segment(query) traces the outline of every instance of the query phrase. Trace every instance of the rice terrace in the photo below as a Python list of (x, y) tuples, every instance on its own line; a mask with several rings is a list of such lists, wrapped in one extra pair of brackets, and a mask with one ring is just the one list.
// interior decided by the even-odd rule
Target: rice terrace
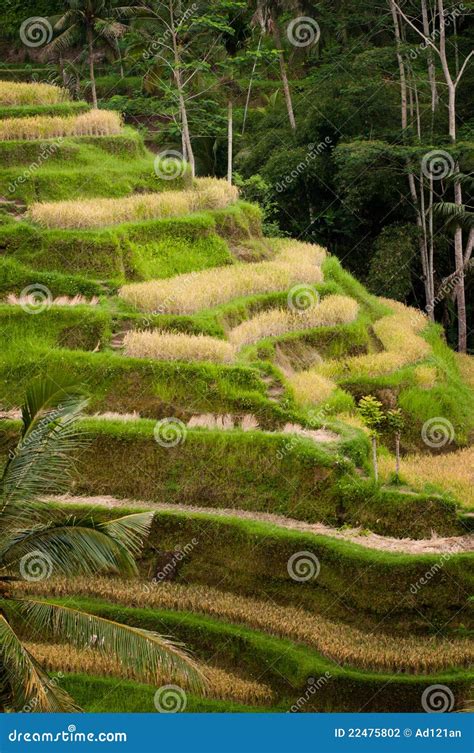
[[(111, 0), (8, 2), (5, 27), (0, 33), (0, 519), (1, 525), (0, 702), (2, 712), (393, 712), (470, 711), (473, 706), (474, 464), (473, 209), (473, 126), (468, 94), (474, 75), (469, 49), (474, 24), (467, 9), (445, 24), (451, 6), (413, 2), (360, 3), (248, 2), (142, 2), (124, 7)], [(441, 177), (426, 173), (427, 156), (435, 151), (449, 165)], [(425, 14), (436, 33), (422, 51)], [(305, 36), (296, 36), (294, 21), (303, 18)]]

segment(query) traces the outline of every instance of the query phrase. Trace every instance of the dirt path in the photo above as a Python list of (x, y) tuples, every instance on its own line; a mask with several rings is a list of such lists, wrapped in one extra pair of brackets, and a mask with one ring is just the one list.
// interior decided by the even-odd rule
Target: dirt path
[(372, 533), (366, 534), (357, 528), (340, 530), (320, 523), (312, 524), (286, 517), (269, 513), (257, 512), (226, 508), (210, 508), (179, 504), (167, 504), (116, 498), (108, 496), (88, 497), (75, 497), (67, 495), (50, 499), (64, 503), (87, 504), (110, 508), (148, 508), (152, 510), (173, 511), (207, 514), (217, 516), (225, 516), (269, 523), (290, 530), (322, 535), (352, 542), (367, 548), (395, 552), (415, 554), (434, 554), (474, 552), (474, 535), (468, 535), (456, 537), (440, 537), (434, 536), (429, 539), (414, 540), (407, 538), (400, 539), (382, 536)]

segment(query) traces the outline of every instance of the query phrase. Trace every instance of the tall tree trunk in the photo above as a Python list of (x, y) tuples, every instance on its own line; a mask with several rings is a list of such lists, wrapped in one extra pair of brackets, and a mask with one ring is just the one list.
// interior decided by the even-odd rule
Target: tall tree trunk
[[(463, 246), (462, 231), (461, 226), (457, 226), (455, 232), (454, 240), (455, 250), (455, 265), (459, 280), (457, 286), (456, 292), (458, 325), (458, 351), (464, 354), (467, 350), (467, 324), (465, 294)], [(457, 207), (462, 207), (462, 189), (460, 181), (458, 179), (454, 185), (455, 203)]]
[(64, 63), (64, 59), (62, 54), (60, 51), (59, 56), (59, 64), (62, 78), (63, 86), (67, 88), (67, 76)]
[(393, 21), (396, 44), (396, 56), (399, 69), (401, 100), (401, 126), (403, 131), (405, 131), (407, 127), (407, 96), (406, 73), (402, 55), (400, 49), (401, 40), (400, 35), (399, 19), (394, 0), (389, 0), (389, 4)]
[[(428, 45), (426, 50), (427, 56), (428, 77), (431, 93), (431, 105), (432, 117), (438, 105), (439, 99), (436, 80), (436, 71), (432, 49)], [(430, 28), (426, 0), (421, 0), (421, 5), (423, 29), (424, 34), (428, 39), (430, 36)], [(434, 124), (432, 118), (432, 130)]]
[(181, 114), (182, 126), (182, 138), (184, 142), (188, 160), (191, 168), (191, 172), (193, 179), (195, 176), (195, 159), (190, 136), (188, 119), (183, 89), (181, 74), (181, 60), (176, 30), (174, 21), (173, 0), (169, 0), (170, 24), (174, 61), (174, 76), (178, 94), (179, 109)]
[(275, 44), (279, 52), (279, 57), (280, 71), (289, 121), (292, 130), (296, 131), (296, 123), (294, 115), (291, 92), (290, 90), (286, 65), (282, 48), (281, 37), (278, 25), (278, 21), (275, 12), (272, 8), (271, 14), (273, 33)]
[(92, 100), (93, 108), (97, 109), (98, 105), (96, 88), (95, 73), (94, 69), (93, 48), (93, 34), (92, 27), (88, 25), (87, 30), (87, 37), (88, 55), (89, 71), (90, 75), (91, 85)]
[(377, 447), (377, 440), (376, 436), (372, 436), (372, 455), (374, 475), (375, 482), (378, 482), (378, 470)]
[(233, 95), (229, 94), (228, 103), (228, 137), (227, 141), (228, 143), (227, 166), (227, 180), (229, 184), (232, 184), (233, 160), (233, 105), (232, 96)]
[(400, 468), (400, 433), (397, 432), (395, 435), (395, 443), (396, 465), (396, 470), (395, 470), (397, 481), (399, 480)]

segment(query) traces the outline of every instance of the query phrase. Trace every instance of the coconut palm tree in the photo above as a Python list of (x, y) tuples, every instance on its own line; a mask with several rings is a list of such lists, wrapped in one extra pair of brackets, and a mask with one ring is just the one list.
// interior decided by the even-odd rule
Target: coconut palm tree
[(60, 33), (48, 46), (51, 52), (61, 53), (79, 43), (86, 41), (93, 107), (97, 109), (97, 96), (94, 65), (94, 49), (95, 41), (99, 39), (116, 54), (119, 54), (118, 41), (127, 28), (120, 20), (131, 18), (140, 15), (144, 12), (143, 6), (124, 5), (118, 7), (113, 0), (66, 0), (67, 9), (62, 15), (54, 18), (54, 30)]
[(148, 532), (152, 519), (149, 513), (129, 515), (103, 523), (84, 521), (62, 515), (40, 500), (47, 494), (65, 493), (74, 470), (73, 455), (86, 443), (79, 419), (87, 401), (78, 391), (51, 379), (42, 379), (33, 383), (28, 390), (22, 412), (22, 428), (18, 444), (9, 454), (0, 479), (0, 711), (20, 711), (26, 706), (41, 712), (77, 710), (77, 706), (65, 691), (54, 683), (22, 642), (21, 635), (35, 636), (44, 641), (48, 635), (80, 647), (88, 646), (118, 659), (134, 669), (138, 678), (149, 682), (163, 670), (194, 689), (200, 686), (201, 678), (194, 662), (181, 647), (155, 633), (87, 614), (70, 606), (53, 604), (46, 599), (37, 599), (22, 591), (22, 583), (56, 575), (74, 576), (80, 574), (115, 573), (130, 577), (137, 573), (135, 559)]

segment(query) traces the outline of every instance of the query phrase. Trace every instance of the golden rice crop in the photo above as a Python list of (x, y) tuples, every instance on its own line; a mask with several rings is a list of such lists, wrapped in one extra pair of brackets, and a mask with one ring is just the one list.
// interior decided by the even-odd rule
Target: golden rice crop
[(242, 323), (229, 332), (229, 340), (239, 348), (247, 344), (254, 343), (263, 338), (278, 336), (289, 332), (305, 330), (323, 326), (335, 325), (352, 321), (356, 318), (358, 311), (358, 304), (354, 299), (340, 295), (332, 295), (324, 298), (318, 303), (306, 309), (300, 311), (289, 308), (285, 309), (271, 309), (260, 313), (254, 317)]
[(314, 404), (318, 404), (328, 399), (331, 395), (336, 387), (335, 383), (311, 370), (297, 372), (288, 379), (293, 390), (295, 398), (298, 404), (305, 406)]
[(414, 369), (413, 373), (416, 381), (418, 385), (426, 389), (431, 389), (435, 385), (437, 377), (437, 371), (436, 367), (422, 364)]
[(454, 637), (447, 641), (434, 637), (397, 637), (364, 631), (345, 624), (331, 621), (322, 616), (291, 607), (242, 596), (201, 585), (187, 585), (165, 582), (156, 585), (108, 578), (58, 578), (42, 581), (13, 584), (12, 588), (22, 592), (61, 597), (70, 594), (90, 596), (126, 605), (195, 612), (242, 624), (315, 647), (321, 653), (339, 663), (380, 671), (405, 671), (416, 674), (431, 673), (445, 668), (469, 666), (474, 658), (474, 646), (469, 639)]
[(4, 81), (0, 81), (0, 106), (44, 105), (51, 104), (55, 104), (68, 100), (69, 96), (66, 90), (56, 86), (44, 83), (25, 83)]
[(376, 376), (389, 373), (404, 366), (424, 359), (432, 352), (429, 344), (418, 334), (426, 325), (427, 319), (422, 312), (408, 307), (398, 302), (386, 301), (396, 312), (383, 317), (374, 323), (373, 328), (375, 334), (385, 349), (379, 353), (373, 353), (336, 360), (331, 360), (317, 367), (317, 372), (329, 378), (334, 378), (355, 375), (365, 375)]
[(311, 284), (322, 281), (322, 273), (319, 265), (324, 258), (325, 250), (318, 246), (294, 241), (277, 243), (279, 252), (274, 260), (235, 265), (182, 275), (166, 280), (157, 280), (126, 285), (121, 288), (120, 295), (126, 302), (135, 306), (143, 311), (154, 311), (179, 314), (192, 313), (219, 305), (238, 297), (284, 290), (297, 283)]
[[(469, 508), (474, 508), (474, 446), (443, 454), (434, 455), (424, 454), (412, 454), (401, 458), (401, 465), (400, 472), (403, 479), (417, 490), (422, 490), (426, 484), (436, 485), (441, 489), (454, 495), (461, 504)], [(385, 456), (380, 458), (380, 473), (387, 477), (393, 472), (393, 459)]]
[(123, 339), (124, 351), (127, 356), (160, 360), (197, 361), (209, 361), (223, 363), (230, 363), (234, 358), (235, 353), (233, 346), (225, 341), (201, 334), (193, 335), (163, 331), (128, 331)]
[(122, 122), (120, 115), (116, 112), (103, 110), (92, 110), (83, 114), (64, 117), (56, 116), (37, 116), (21, 118), (9, 118), (0, 120), (0, 140), (24, 139), (29, 140), (54, 138), (72, 136), (102, 136), (120, 133)]
[(70, 229), (93, 228), (126, 222), (156, 219), (177, 216), (206, 209), (216, 209), (223, 208), (238, 199), (238, 190), (223, 180), (210, 180), (204, 181), (197, 179), (195, 190), (137, 194), (121, 198), (83, 200), (37, 203), (30, 207), (30, 218), (44, 227)]
[[(24, 644), (34, 657), (49, 671), (56, 671), (61, 670), (68, 673), (84, 673), (92, 675), (117, 677), (129, 679), (137, 679), (132, 666), (128, 664), (122, 664), (119, 660), (109, 656), (105, 656), (90, 648), (79, 649), (68, 644), (56, 644), (34, 643), (28, 642)], [(251, 704), (261, 704), (271, 702), (273, 693), (270, 688), (257, 682), (243, 679), (218, 668), (208, 666), (202, 663), (197, 662), (197, 666), (208, 680), (205, 693), (211, 697)], [(149, 682), (158, 685), (169, 683), (170, 679), (169, 673), (164, 672), (160, 675), (150, 675)]]

